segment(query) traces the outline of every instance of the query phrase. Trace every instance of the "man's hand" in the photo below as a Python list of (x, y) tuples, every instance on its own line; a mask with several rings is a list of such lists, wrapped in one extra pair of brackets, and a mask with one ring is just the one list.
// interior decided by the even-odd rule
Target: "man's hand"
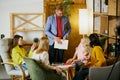
[(63, 37), (63, 40), (66, 40), (66, 37)]
[(61, 38), (59, 37), (54, 37), (54, 40), (58, 42), (58, 44), (62, 44)]

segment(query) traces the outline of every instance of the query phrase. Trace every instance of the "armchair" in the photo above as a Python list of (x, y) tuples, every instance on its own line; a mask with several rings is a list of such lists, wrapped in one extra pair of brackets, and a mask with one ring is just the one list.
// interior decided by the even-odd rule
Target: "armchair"
[[(10, 75), (12, 80), (14, 80), (19, 79), (24, 80), (30, 77), (29, 76), (27, 69), (25, 72), (19, 65), (13, 63), (11, 57), (10, 58), (10, 53), (9, 49), (11, 48), (12, 44), (12, 39), (10, 38), (6, 38), (4, 39), (0, 39), (0, 55), (2, 59), (3, 62), (1, 63), (4, 64), (5, 68), (6, 71), (8, 75)], [(17, 67), (21, 70), (15, 70), (13, 65), (19, 66)]]
[(55, 71), (47, 67), (41, 62), (40, 61), (38, 62), (35, 60), (31, 58), (24, 57), (24, 60), (27, 66), (28, 70), (28, 71), (30, 74), (31, 79), (34, 80), (64, 80), (64, 77), (63, 79), (62, 75), (58, 75)]
[[(90, 68), (89, 73), (89, 80), (107, 80), (107, 78), (111, 70), (113, 65), (109, 65), (111, 66), (99, 67), (94, 67)], [(120, 80), (120, 61), (118, 61), (115, 65), (112, 72), (110, 77), (109, 80)]]

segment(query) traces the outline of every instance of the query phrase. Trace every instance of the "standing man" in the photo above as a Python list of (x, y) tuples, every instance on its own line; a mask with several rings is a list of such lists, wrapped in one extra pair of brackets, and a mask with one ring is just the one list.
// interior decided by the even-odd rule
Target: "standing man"
[(59, 43), (60, 44), (62, 44), (61, 39), (67, 39), (67, 38), (69, 35), (71, 31), (71, 27), (68, 19), (66, 16), (63, 16), (63, 6), (59, 5), (58, 5), (55, 10), (55, 14), (51, 16), (49, 16), (46, 23), (45, 32), (48, 37), (50, 42), (49, 47), (49, 57), (50, 63), (55, 63), (56, 61), (54, 60), (57, 60), (58, 63), (62, 63), (63, 61), (64, 50), (60, 49), (55, 49), (54, 46), (55, 41)]

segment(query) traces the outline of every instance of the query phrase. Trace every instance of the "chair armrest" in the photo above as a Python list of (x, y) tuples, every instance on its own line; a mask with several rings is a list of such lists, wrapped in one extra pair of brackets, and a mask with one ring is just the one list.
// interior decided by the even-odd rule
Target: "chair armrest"
[(21, 66), (11, 62), (1, 62), (1, 64), (4, 64), (13, 65), (17, 66), (22, 74), (22, 80), (25, 80), (25, 73)]
[(93, 67), (89, 69), (89, 80), (107, 80), (107, 78), (110, 72), (111, 68), (112, 67)]
[[(114, 65), (109, 65), (111, 66), (99, 67), (91, 67), (89, 70), (89, 80), (107, 80), (108, 77), (110, 73), (113, 66)], [(110, 77), (109, 80), (119, 80), (120, 79), (119, 75), (120, 77), (120, 62), (117, 62), (114, 68), (113, 69)]]

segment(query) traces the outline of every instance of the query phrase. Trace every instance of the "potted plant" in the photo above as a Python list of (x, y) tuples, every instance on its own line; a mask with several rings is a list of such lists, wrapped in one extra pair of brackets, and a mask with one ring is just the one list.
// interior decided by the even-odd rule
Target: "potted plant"
[(70, 12), (71, 5), (74, 4), (73, 0), (64, 0), (62, 3), (64, 10), (64, 15), (69, 17), (71, 15)]
[(3, 34), (1, 34), (0, 37), (2, 39), (6, 36)]

